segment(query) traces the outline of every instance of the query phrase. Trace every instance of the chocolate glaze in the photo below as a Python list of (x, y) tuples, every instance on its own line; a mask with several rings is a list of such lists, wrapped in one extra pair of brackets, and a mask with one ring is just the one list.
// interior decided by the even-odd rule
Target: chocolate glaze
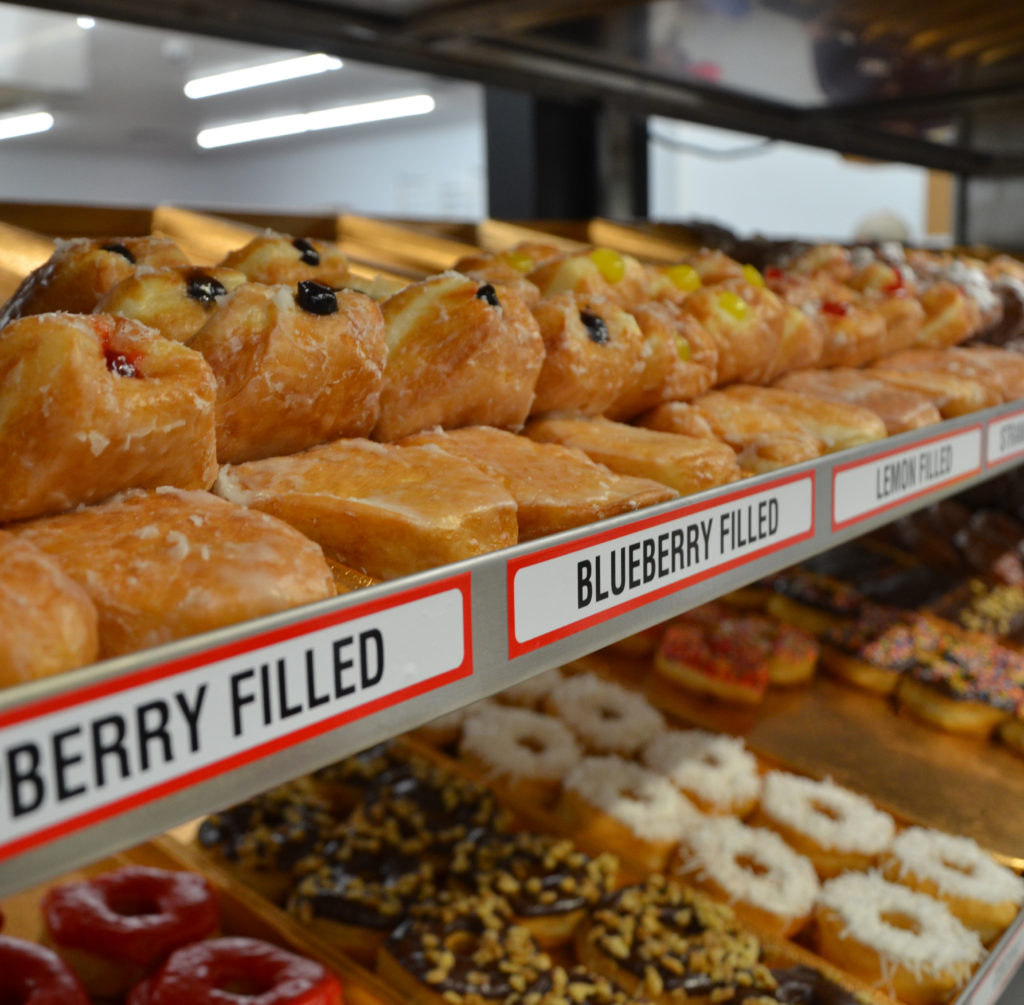
[(775, 591), (799, 603), (815, 609), (840, 615), (854, 616), (862, 605), (862, 598), (856, 590), (847, 584), (798, 569), (792, 569), (775, 577), (773, 587)]
[(102, 249), (108, 251), (118, 254), (127, 259), (130, 263), (135, 264), (136, 260), (133, 254), (124, 244), (117, 242), (113, 242), (102, 245)]
[(300, 258), (303, 263), (312, 266), (319, 266), (321, 262), (319, 253), (307, 238), (297, 238), (292, 241), (293, 246), (300, 252)]
[(216, 279), (199, 269), (193, 269), (186, 274), (186, 290), (188, 297), (206, 305), (214, 304), (216, 298), (226, 294), (226, 288)]
[(494, 286), (488, 283), (479, 287), (475, 294), (475, 298), (483, 300), (492, 307), (501, 307), (500, 301), (495, 290)]

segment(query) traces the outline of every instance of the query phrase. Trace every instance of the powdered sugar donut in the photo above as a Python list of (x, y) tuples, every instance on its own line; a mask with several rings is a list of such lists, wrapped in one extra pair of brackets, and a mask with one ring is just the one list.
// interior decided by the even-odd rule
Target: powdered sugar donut
[(568, 678), (553, 689), (545, 702), (545, 710), (564, 720), (591, 753), (600, 754), (612, 753), (627, 756), (634, 754), (655, 734), (665, 730), (664, 717), (642, 695), (590, 673)]
[(882, 861), (882, 872), (888, 879), (930, 895), (944, 902), (955, 916), (977, 933), (984, 943), (994, 941), (1011, 922), (1024, 901), (1024, 880), (1009, 869), (999, 864), (972, 839), (918, 827), (910, 827), (898, 834)]
[(789, 936), (800, 930), (810, 918), (820, 887), (814, 867), (810, 860), (794, 851), (776, 833), (760, 828), (751, 828), (732, 817), (708, 818), (686, 834), (678, 851), (673, 873), (683, 880), (703, 889), (717, 899), (727, 900), (740, 918), (780, 936)]
[(569, 826), (577, 842), (585, 847), (599, 847), (612, 850), (628, 863), (646, 870), (659, 870), (664, 868), (670, 852), (683, 836), (702, 819), (699, 812), (668, 779), (621, 757), (611, 756), (587, 757), (566, 777), (557, 811)]
[(557, 718), (527, 709), (492, 705), (465, 721), (459, 752), (464, 759), (511, 791), (514, 797), (533, 802), (551, 803), (557, 795), (564, 778), (581, 760), (582, 752), (571, 730)]
[(947, 1001), (968, 979), (985, 952), (976, 934), (965, 927), (942, 903), (926, 895), (888, 881), (875, 871), (864, 873), (849, 873), (825, 883), (816, 910), (816, 941), (819, 952), (829, 960), (912, 1005), (929, 1005)]
[(865, 869), (874, 863), (878, 855), (888, 847), (895, 832), (894, 821), (888, 814), (876, 808), (869, 800), (826, 779), (821, 781), (783, 772), (770, 772), (764, 779), (760, 805), (753, 822), (774, 829), (795, 849), (812, 860), (820, 877), (827, 878), (849, 869)]
[(705, 813), (744, 816), (755, 808), (761, 786), (756, 760), (739, 738), (695, 730), (670, 730), (656, 736), (643, 749), (641, 758), (649, 768), (669, 778), (692, 801)]

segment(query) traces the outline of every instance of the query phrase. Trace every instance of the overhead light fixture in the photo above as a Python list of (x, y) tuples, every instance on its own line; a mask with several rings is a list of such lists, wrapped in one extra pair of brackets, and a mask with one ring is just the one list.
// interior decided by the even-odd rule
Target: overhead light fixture
[(308, 76), (340, 68), (343, 64), (341, 59), (322, 53), (316, 53), (192, 79), (183, 86), (186, 97), (196, 99)]
[(90, 30), (96, 27), (96, 22), (94, 18), (87, 16), (80, 16), (76, 18), (76, 22), (79, 28), (83, 30)]
[(435, 110), (435, 101), (429, 93), (344, 106), (315, 111), (261, 119), (205, 129), (197, 134), (197, 145), (206, 149), (315, 131), (425, 114)]
[(35, 112), (0, 118), (0, 140), (4, 140), (47, 131), (52, 128), (55, 119), (49, 112)]

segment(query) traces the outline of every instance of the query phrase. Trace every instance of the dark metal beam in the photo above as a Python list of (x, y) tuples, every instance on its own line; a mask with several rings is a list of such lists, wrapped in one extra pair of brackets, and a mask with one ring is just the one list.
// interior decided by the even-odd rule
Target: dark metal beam
[(1018, 78), (994, 85), (957, 88), (953, 90), (819, 109), (809, 113), (815, 118), (827, 118), (837, 120), (866, 120), (875, 122), (898, 118), (911, 118), (964, 111), (1024, 104), (1024, 80)]

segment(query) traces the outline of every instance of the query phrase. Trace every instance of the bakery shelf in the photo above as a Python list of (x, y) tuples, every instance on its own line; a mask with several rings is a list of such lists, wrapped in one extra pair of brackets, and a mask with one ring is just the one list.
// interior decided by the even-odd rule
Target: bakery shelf
[(0, 692), (0, 895), (142, 840), (196, 816), (242, 799), (613, 642), (998, 473), (1023, 456), (1024, 409), (1011, 403), (907, 434), (443, 568)]

